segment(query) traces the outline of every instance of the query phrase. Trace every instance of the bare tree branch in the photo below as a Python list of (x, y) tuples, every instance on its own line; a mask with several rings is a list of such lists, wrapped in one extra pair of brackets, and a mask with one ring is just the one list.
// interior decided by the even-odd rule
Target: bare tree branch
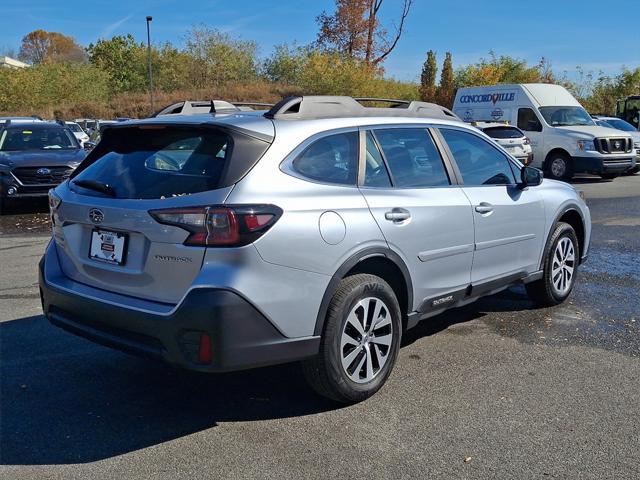
[[(405, 20), (408, 15), (413, 2), (413, 0), (404, 0), (402, 12), (399, 24), (394, 39), (391, 43), (383, 52), (383, 53), (371, 62), (372, 65), (377, 65), (383, 61), (395, 48), (403, 32), (404, 24)], [(375, 14), (380, 7), (383, 1), (384, 0), (373, 0)]]

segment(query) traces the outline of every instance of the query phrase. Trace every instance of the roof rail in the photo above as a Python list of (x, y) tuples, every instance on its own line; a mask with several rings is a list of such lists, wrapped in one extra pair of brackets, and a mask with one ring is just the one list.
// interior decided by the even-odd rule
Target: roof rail
[[(346, 96), (295, 96), (284, 98), (263, 115), (271, 119), (310, 119), (348, 117), (404, 117), (437, 118), (461, 121), (452, 111), (444, 107), (431, 103), (416, 101), (370, 98), (354, 98)], [(365, 107), (359, 102), (381, 102), (394, 104), (391, 108), (371, 107)]]
[(186, 100), (169, 105), (154, 113), (151, 117), (167, 115), (190, 115), (208, 113), (230, 113), (242, 111), (249, 111), (254, 109), (251, 107), (273, 107), (272, 103), (244, 102), (231, 102), (223, 100), (190, 101)]

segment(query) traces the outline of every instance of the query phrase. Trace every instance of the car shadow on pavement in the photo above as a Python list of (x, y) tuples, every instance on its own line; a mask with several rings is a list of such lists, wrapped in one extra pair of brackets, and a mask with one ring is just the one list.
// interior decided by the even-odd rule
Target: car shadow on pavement
[[(86, 463), (124, 454), (215, 427), (222, 422), (241, 422), (302, 416), (333, 410), (340, 406), (315, 394), (307, 385), (297, 364), (279, 366), (222, 374), (200, 374), (171, 368), (161, 364), (132, 357), (73, 336), (50, 325), (43, 316), (34, 316), (0, 323), (0, 463), (7, 465), (30, 465)], [(483, 317), (487, 312), (532, 309), (534, 304), (527, 300), (523, 290), (513, 289), (466, 306), (444, 313), (421, 323), (404, 336), (403, 346), (446, 329), (451, 326)]]
[(298, 365), (294, 364), (225, 374), (201, 374), (179, 370), (160, 364), (136, 358), (96, 345), (52, 327), (42, 315), (0, 323), (1, 388), (0, 393), (0, 463), (7, 465), (32, 465), (82, 463), (100, 460), (162, 443), (217, 426), (220, 422), (241, 422), (302, 416), (335, 409), (339, 406), (314, 394), (306, 384)]

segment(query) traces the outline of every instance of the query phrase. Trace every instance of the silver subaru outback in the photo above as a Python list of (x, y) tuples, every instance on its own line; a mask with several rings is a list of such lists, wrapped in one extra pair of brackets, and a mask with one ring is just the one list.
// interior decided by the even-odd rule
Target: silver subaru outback
[(54, 235), (39, 266), (43, 311), (52, 324), (102, 344), (195, 370), (216, 372), (298, 361), (314, 390), (339, 402), (358, 402), (374, 394), (386, 381), (396, 361), (403, 332), (427, 318), (522, 282), (533, 301), (549, 306), (564, 302), (574, 286), (578, 266), (586, 260), (591, 230), (590, 212), (579, 193), (567, 183), (543, 179), (540, 171), (522, 165), (480, 131), (459, 121), (450, 111), (436, 105), (417, 102), (396, 103), (394, 108), (368, 107), (351, 97), (286, 97), (268, 111), (241, 111), (161, 116), (107, 127), (99, 144), (65, 182), (49, 193)]

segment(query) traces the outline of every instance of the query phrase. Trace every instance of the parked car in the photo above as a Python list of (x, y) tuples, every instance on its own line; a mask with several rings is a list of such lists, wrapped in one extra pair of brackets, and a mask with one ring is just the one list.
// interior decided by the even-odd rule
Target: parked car
[(453, 111), (466, 121), (507, 121), (524, 131), (531, 140), (534, 158), (532, 166), (543, 169), (547, 178), (570, 180), (574, 173), (586, 172), (596, 174), (604, 178), (615, 178), (633, 167), (636, 158), (631, 137), (627, 132), (615, 132), (596, 125), (580, 103), (562, 86), (550, 84), (522, 84), (502, 85), (462, 88), (457, 90)]
[(8, 121), (0, 125), (0, 214), (4, 211), (8, 200), (14, 201), (28, 197), (46, 197), (49, 190), (68, 178), (76, 166), (85, 158), (86, 154), (71, 131), (64, 126), (54, 122), (34, 121), (30, 122), (22, 121)]
[(543, 179), (539, 169), (523, 166), (485, 134), (462, 122), (443, 106), (408, 101), (397, 108), (365, 107), (350, 97), (303, 96), (284, 99), (268, 111), (156, 117), (107, 128), (100, 143), (69, 178), (49, 194), (54, 235), (39, 266), (43, 311), (53, 325), (106, 345), (200, 371), (219, 372), (300, 360), (308, 381), (319, 393), (340, 402), (358, 402), (375, 393), (386, 381), (396, 361), (402, 335), (421, 320), (522, 282), (532, 299), (546, 306), (562, 303), (571, 293), (579, 266), (587, 257), (591, 227), (590, 212), (578, 191), (566, 183)]
[(79, 124), (70, 121), (66, 121), (65, 124), (72, 132), (82, 147), (84, 143), (89, 141), (89, 135), (81, 128)]
[(521, 130), (516, 127), (508, 125), (508, 123), (492, 122), (474, 122), (473, 125), (477, 128), (481, 130), (510, 153), (514, 157), (525, 165), (530, 165), (533, 160), (532, 150), (530, 140)]
[(631, 168), (626, 172), (629, 174), (634, 174), (640, 171), (640, 131), (638, 131), (629, 123), (619, 118), (599, 115), (594, 115), (593, 117), (596, 124), (603, 127), (607, 127), (627, 132), (632, 136), (634, 143), (634, 148), (636, 152), (636, 159), (635, 166)]

